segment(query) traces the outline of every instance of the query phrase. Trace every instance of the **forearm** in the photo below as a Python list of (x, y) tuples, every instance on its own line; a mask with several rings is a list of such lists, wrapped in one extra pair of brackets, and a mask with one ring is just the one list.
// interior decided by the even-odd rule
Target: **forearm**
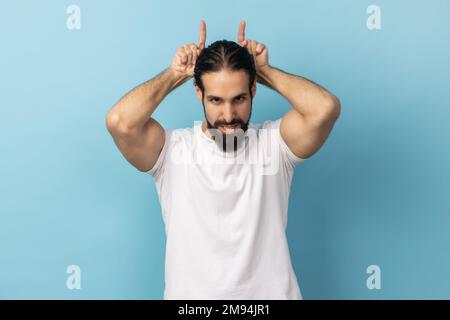
[(328, 114), (335, 111), (337, 102), (337, 98), (331, 93), (317, 84), (303, 77), (290, 74), (272, 66), (269, 66), (257, 72), (257, 81), (276, 91), (288, 100), (295, 110), (304, 116), (320, 116)]
[(149, 119), (163, 99), (174, 89), (188, 80), (190, 77), (182, 76), (176, 73), (169, 67), (164, 70), (153, 78), (141, 84), (122, 97), (111, 110), (109, 114), (114, 114), (119, 120), (121, 125), (129, 129), (142, 127)]

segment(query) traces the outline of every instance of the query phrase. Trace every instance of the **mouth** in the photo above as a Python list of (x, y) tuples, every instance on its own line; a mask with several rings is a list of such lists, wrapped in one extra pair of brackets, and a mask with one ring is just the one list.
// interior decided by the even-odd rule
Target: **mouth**
[(230, 134), (234, 133), (241, 127), (240, 124), (236, 124), (232, 125), (222, 125), (217, 128), (223, 133), (226, 134)]

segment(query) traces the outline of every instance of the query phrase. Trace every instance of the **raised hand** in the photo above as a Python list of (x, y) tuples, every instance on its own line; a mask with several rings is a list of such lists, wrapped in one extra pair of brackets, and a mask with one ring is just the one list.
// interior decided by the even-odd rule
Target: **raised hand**
[(193, 77), (194, 71), (196, 61), (201, 51), (205, 48), (206, 34), (206, 24), (204, 20), (201, 20), (200, 25), (200, 31), (198, 45), (191, 43), (180, 46), (177, 50), (172, 62), (171, 68), (177, 73), (183, 76)]
[(246, 24), (243, 19), (240, 23), (238, 33), (238, 44), (241, 46), (246, 47), (253, 56), (255, 63), (256, 70), (257, 72), (264, 68), (269, 66), (268, 57), (268, 50), (265, 45), (254, 40), (246, 39), (245, 36), (245, 28)]

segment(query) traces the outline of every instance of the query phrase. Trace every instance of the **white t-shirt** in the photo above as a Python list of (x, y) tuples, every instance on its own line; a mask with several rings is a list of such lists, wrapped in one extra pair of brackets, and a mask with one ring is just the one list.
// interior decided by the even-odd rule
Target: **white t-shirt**
[(292, 267), (285, 230), (287, 223), (288, 201), (292, 177), (295, 166), (305, 160), (294, 155), (282, 138), (279, 129), (281, 118), (275, 121), (266, 121), (261, 125), (250, 124), (244, 140), (235, 154), (224, 153), (215, 142), (202, 131), (201, 122), (196, 122), (193, 127), (165, 131), (165, 144), (157, 161), (152, 169), (147, 172), (153, 176), (160, 201), (166, 236), (165, 286), (164, 299), (303, 299)]

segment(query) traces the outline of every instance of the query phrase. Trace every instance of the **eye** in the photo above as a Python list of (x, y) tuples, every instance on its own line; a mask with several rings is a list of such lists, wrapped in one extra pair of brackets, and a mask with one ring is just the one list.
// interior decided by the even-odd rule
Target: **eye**
[(212, 98), (208, 101), (210, 101), (214, 103), (219, 102), (220, 99), (216, 98)]
[(236, 100), (241, 101), (245, 100), (246, 99), (242, 96), (238, 97), (237, 96)]

